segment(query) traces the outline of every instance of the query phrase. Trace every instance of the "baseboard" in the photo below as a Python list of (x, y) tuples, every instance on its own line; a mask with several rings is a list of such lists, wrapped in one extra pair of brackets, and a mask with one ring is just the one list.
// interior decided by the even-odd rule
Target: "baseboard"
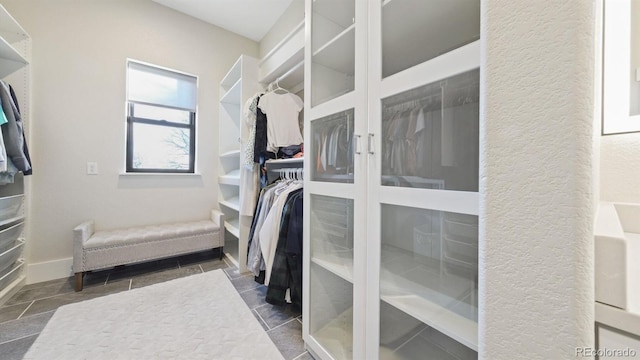
[(45, 262), (38, 263), (34, 263), (27, 265), (27, 274), (26, 283), (30, 284), (68, 277), (72, 275), (73, 257)]

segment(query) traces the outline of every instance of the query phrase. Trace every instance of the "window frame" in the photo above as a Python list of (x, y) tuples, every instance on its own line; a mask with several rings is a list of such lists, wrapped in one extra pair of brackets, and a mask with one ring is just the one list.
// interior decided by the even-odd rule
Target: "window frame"
[[(194, 75), (160, 66), (127, 58), (126, 67), (127, 71), (126, 124), (125, 173), (168, 174), (195, 174), (196, 160), (196, 137), (197, 99), (198, 77)], [(134, 124), (142, 124), (189, 130), (189, 163), (187, 169), (155, 168), (135, 168), (133, 163), (134, 151)], [(193, 111), (185, 108), (133, 100), (129, 99), (129, 63), (134, 63), (161, 70), (195, 78), (196, 94), (196, 105)], [(178, 110), (189, 112), (189, 123), (182, 123), (173, 121), (153, 119), (135, 116), (135, 105), (139, 105)]]

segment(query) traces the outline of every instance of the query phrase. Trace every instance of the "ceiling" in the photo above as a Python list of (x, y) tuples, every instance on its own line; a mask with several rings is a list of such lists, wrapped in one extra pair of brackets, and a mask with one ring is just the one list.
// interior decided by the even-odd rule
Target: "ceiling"
[(294, 0), (152, 0), (155, 2), (215, 25), (253, 40), (259, 42), (280, 17), (292, 2)]

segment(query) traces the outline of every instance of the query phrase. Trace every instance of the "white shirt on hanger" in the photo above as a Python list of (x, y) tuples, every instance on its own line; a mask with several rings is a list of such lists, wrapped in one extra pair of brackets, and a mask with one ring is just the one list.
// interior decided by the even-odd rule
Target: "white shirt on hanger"
[(277, 152), (279, 147), (284, 147), (303, 143), (303, 138), (300, 132), (300, 128), (298, 120), (298, 114), (303, 109), (304, 103), (297, 95), (291, 93), (279, 94), (275, 92), (271, 92), (261, 96), (258, 106), (267, 116), (267, 150), (273, 152)]

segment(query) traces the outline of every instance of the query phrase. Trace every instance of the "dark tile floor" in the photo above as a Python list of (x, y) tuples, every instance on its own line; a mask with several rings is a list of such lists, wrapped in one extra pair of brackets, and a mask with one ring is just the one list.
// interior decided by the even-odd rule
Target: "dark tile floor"
[(303, 348), (301, 313), (290, 305), (284, 306), (275, 306), (265, 302), (266, 287), (254, 281), (253, 276), (240, 274), (237, 269), (225, 260), (219, 260), (218, 252), (207, 251), (200, 253), (90, 273), (85, 276), (83, 292), (73, 291), (73, 277), (28, 285), (24, 287), (0, 308), (0, 359), (5, 360), (21, 359), (35, 340), (59, 306), (162, 282), (217, 269), (223, 269), (236, 289), (282, 354), (286, 360), (306, 360), (314, 358)]

